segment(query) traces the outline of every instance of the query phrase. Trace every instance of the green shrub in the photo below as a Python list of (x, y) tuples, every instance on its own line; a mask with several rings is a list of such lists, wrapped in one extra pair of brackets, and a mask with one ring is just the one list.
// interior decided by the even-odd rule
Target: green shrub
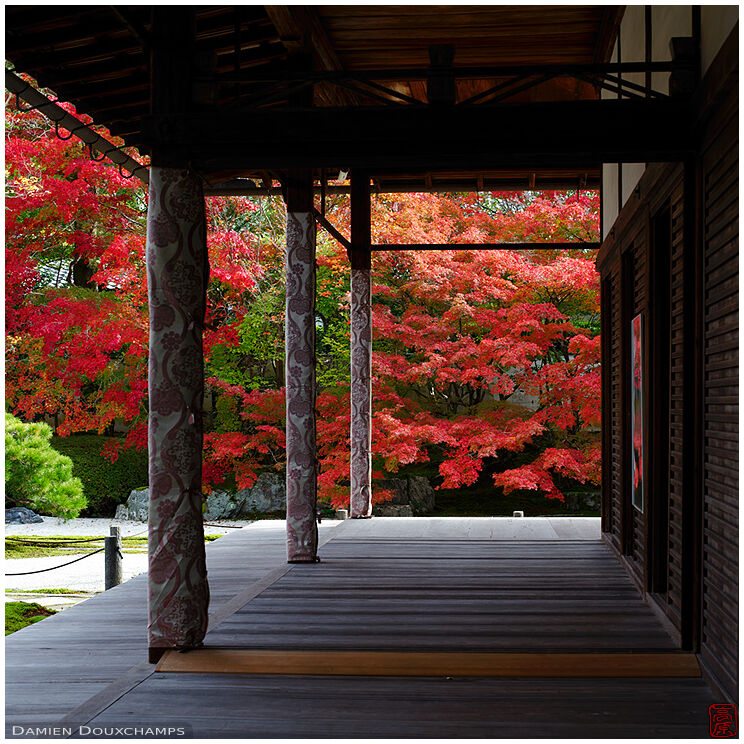
[(131, 490), (147, 487), (148, 481), (148, 459), (146, 450), (121, 449), (117, 460), (112, 462), (101, 455), (103, 447), (110, 441), (121, 442), (120, 438), (95, 435), (82, 434), (52, 438), (52, 444), (55, 449), (71, 458), (73, 465), (73, 472), (82, 481), (88, 502), (88, 508), (83, 512), (84, 516), (112, 517), (118, 504), (125, 502)]
[(6, 505), (11, 506), (24, 506), (46, 515), (68, 518), (75, 518), (87, 504), (80, 479), (73, 476), (73, 465), (71, 459), (59, 453), (51, 445), (52, 429), (44, 423), (24, 423), (6, 412), (5, 421), (5, 473)]

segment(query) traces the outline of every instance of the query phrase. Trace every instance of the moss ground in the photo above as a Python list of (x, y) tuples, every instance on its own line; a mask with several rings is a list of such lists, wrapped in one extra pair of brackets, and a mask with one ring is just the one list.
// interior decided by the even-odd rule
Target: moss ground
[[(77, 536), (73, 538), (66, 536), (6, 536), (5, 541), (5, 559), (33, 558), (38, 557), (61, 556), (89, 552), (104, 547), (104, 536)], [(147, 535), (122, 538), (122, 548), (124, 553), (139, 553), (146, 552), (147, 546)], [(222, 535), (205, 535), (205, 542), (210, 542), (217, 539)]]
[(89, 594), (89, 592), (82, 591), (64, 588), (34, 589), (27, 589), (19, 590), (6, 588), (5, 590), (6, 594), (17, 594), (21, 593), (26, 594), (39, 594), (48, 595), (52, 594), (61, 595), (72, 595), (77, 596), (83, 594)]
[(42, 620), (56, 613), (53, 611), (36, 603), (16, 602), (10, 602), (5, 604), (5, 634), (6, 636), (22, 628)]

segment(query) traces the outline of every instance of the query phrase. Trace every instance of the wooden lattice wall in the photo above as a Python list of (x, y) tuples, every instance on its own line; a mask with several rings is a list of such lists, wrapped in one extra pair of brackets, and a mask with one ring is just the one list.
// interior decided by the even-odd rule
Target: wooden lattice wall
[[(665, 613), (681, 647), (697, 651), (708, 674), (724, 696), (737, 697), (738, 595), (738, 99), (737, 70), (730, 68), (700, 110), (699, 152), (685, 163), (650, 164), (604, 242), (598, 260), (602, 283), (603, 352), (604, 537), (617, 551), (642, 590)], [(630, 323), (638, 312), (644, 312), (646, 367), (644, 426), (646, 430), (646, 507), (642, 513), (630, 504)], [(663, 375), (651, 381), (654, 359), (668, 353)], [(664, 267), (667, 295), (659, 295), (659, 267)], [(661, 340), (658, 336), (658, 318), (667, 324)], [(666, 232), (666, 240), (658, 242), (659, 223)]]
[(701, 657), (726, 689), (734, 694), (737, 686), (738, 644), (738, 284), (738, 100), (737, 86), (729, 86), (729, 95), (708, 124), (702, 156), (702, 223), (704, 278), (703, 341), (704, 382), (703, 387), (703, 543)]

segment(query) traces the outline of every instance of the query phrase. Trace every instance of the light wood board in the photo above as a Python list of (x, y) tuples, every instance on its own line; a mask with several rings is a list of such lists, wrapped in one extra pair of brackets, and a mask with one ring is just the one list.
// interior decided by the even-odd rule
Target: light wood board
[(168, 651), (157, 665), (157, 672), (194, 673), (365, 676), (500, 677), (597, 677), (608, 678), (631, 677), (700, 677), (700, 668), (694, 654), (672, 653), (547, 653), (384, 652), (344, 651), (288, 651), (206, 648), (183, 653)]

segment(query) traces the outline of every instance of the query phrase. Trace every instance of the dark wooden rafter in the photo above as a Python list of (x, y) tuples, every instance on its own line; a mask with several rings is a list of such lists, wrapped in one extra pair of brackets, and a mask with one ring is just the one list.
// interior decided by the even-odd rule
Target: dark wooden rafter
[(5, 85), (8, 90), (54, 123), (58, 132), (60, 127), (66, 130), (86, 144), (90, 149), (92, 157), (97, 158), (92, 151), (99, 153), (101, 158), (105, 157), (117, 164), (122, 172), (127, 171), (145, 183), (149, 180), (147, 167), (136, 160), (71, 114), (66, 111), (35, 88), (12, 72), (5, 70)]
[[(343, 66), (333, 47), (320, 19), (312, 6), (280, 6), (268, 5), (264, 7), (269, 18), (278, 32), (280, 39), (289, 52), (303, 51), (312, 53), (316, 68), (324, 71), (343, 71)], [(323, 105), (353, 105), (358, 103), (358, 98), (349, 92), (332, 88), (328, 86), (317, 86), (316, 93)]]
[(123, 6), (110, 6), (112, 11), (116, 16), (126, 27), (142, 46), (148, 52), (151, 45), (151, 40), (149, 32), (139, 20), (131, 12), (131, 10)]
[(17, 67), (21, 69), (35, 65), (37, 69), (60, 69), (70, 65), (80, 66), (114, 60), (119, 54), (134, 54), (142, 51), (143, 47), (129, 34), (116, 32), (92, 38), (83, 46), (78, 46), (67, 48), (55, 48), (50, 46), (45, 48), (33, 47), (26, 51), (15, 55), (14, 60)]
[[(203, 82), (214, 86), (231, 83), (248, 86), (264, 85), (278, 100), (286, 86), (313, 86), (318, 90), (352, 91), (357, 103), (420, 106), (426, 103), (438, 106), (438, 95), (431, 86), (440, 85), (447, 79), (449, 101), (459, 106), (494, 105), (503, 102), (520, 102), (525, 94), (537, 96), (536, 101), (560, 100), (565, 97), (564, 84), (571, 80), (593, 94), (577, 97), (584, 100), (598, 98), (602, 88), (627, 97), (645, 97), (666, 98), (667, 94), (653, 89), (650, 84), (642, 85), (623, 78), (623, 74), (644, 73), (647, 77), (653, 72), (671, 72), (683, 66), (682, 61), (662, 62), (591, 63), (567, 65), (530, 65), (468, 68), (443, 66), (435, 60), (429, 68), (376, 70), (314, 70), (297, 77), (285, 70), (257, 75), (248, 70), (211, 77)], [(249, 101), (247, 105), (260, 106), (265, 102), (261, 98)], [(477, 93), (463, 94), (466, 85), (478, 89)], [(322, 99), (323, 105), (332, 105), (333, 97)], [(432, 52), (451, 45), (434, 45)], [(494, 80), (484, 88), (483, 81), (488, 78)]]
[[(525, 190), (575, 190), (578, 177), (574, 174), (569, 175), (539, 176), (533, 172), (526, 177), (522, 174), (487, 175), (475, 174), (471, 176), (451, 177), (441, 174), (428, 178), (411, 176), (401, 179), (384, 176), (372, 176), (375, 182), (374, 193), (418, 193), (428, 191), (444, 193), (503, 192), (520, 192)], [(251, 178), (238, 178), (205, 187), (205, 196), (258, 196), (281, 195), (281, 186), (259, 186)], [(599, 175), (597, 169), (593, 169), (581, 183), (581, 190), (599, 190)], [(348, 195), (350, 191), (350, 184), (327, 184), (325, 190), (326, 195)], [(321, 195), (321, 186), (315, 186), (315, 195)]]
[[(40, 55), (52, 49), (72, 49), (82, 47), (94, 41), (96, 37), (102, 35), (102, 6), (92, 6), (89, 8), (71, 8), (64, 12), (44, 16), (43, 22), (39, 24), (40, 16), (38, 7), (29, 11), (32, 15), (28, 17), (17, 17), (17, 10), (7, 9), (10, 23), (6, 29), (6, 42), (8, 50), (13, 50), (14, 56), (30, 52)], [(126, 30), (120, 28), (120, 24), (116, 24), (121, 35), (128, 35)], [(103, 15), (110, 19), (112, 15), (104, 10)], [(36, 58), (37, 63), (45, 60)]]
[[(294, 111), (296, 94), (315, 89), (314, 105), (333, 111), (364, 108), (363, 116), (378, 117), (379, 109), (418, 109), (424, 135), (406, 135), (421, 155), (408, 151), (394, 119), (391, 152), (381, 154), (391, 163), (399, 146), (404, 168), (427, 166), (433, 171), (432, 187), (482, 188), (473, 173), (479, 164), (471, 161), (460, 172), (462, 176), (447, 184), (435, 174), (457, 162), (460, 142), (451, 154), (448, 142), (427, 146), (443, 119), (428, 101), (427, 85), (444, 71), (456, 80), (455, 107), (496, 107), (515, 101), (538, 101), (554, 95), (578, 103), (595, 89), (586, 83), (569, 83), (582, 75), (601, 78), (607, 86), (617, 84), (611, 76), (646, 70), (643, 62), (616, 66), (606, 64), (607, 56), (592, 53), (620, 17), (621, 8), (572, 7), (541, 12), (528, 8), (462, 8), (433, 6), (426, 16), (410, 7), (345, 9), (322, 6), (244, 6), (237, 14), (233, 6), (195, 6), (194, 50), (200, 58), (212, 63), (196, 65), (191, 110), (207, 112), (221, 106), (216, 129), (202, 133), (203, 140), (195, 149), (198, 168), (209, 181), (230, 167), (235, 143), (228, 141), (221, 145), (226, 152), (214, 158), (225, 106), (263, 106), (262, 112), (245, 111), (247, 118), (275, 112), (298, 125), (292, 134), (306, 161), (254, 162), (248, 156), (230, 175), (254, 175), (268, 168), (317, 167), (307, 156), (315, 124), (311, 115), (307, 138), (301, 134), (306, 117)], [(144, 153), (159, 145), (163, 138), (140, 124), (147, 119), (150, 91), (148, 44), (152, 43), (151, 8), (142, 6), (96, 6), (89, 9), (7, 8), (7, 55), (15, 65), (26, 68), (42, 86), (47, 87)], [(548, 165), (569, 166), (572, 156), (570, 147), (566, 153), (550, 152), (548, 160), (529, 163), (520, 181), (490, 184), (494, 190), (525, 187), (531, 172)], [(321, 157), (321, 165), (342, 168), (370, 164), (348, 153), (348, 134), (342, 131), (339, 158)], [(515, 165), (522, 159), (481, 144), (492, 166)], [(427, 49), (455, 45), (452, 68), (430, 59)], [(288, 66), (288, 51), (302, 48), (313, 56), (311, 64), (302, 68)], [(186, 132), (193, 124), (185, 121), (163, 124), (178, 141), (189, 141)], [(593, 147), (580, 153), (580, 168), (594, 168), (600, 159)], [(545, 188), (562, 188), (560, 181), (538, 179)], [(670, 71), (671, 63), (654, 63), (653, 71)], [(374, 51), (381, 44), (391, 51), (388, 59)], [(623, 83), (625, 94), (644, 95)], [(321, 139), (321, 150), (332, 146), (325, 134)], [(539, 54), (533, 49), (535, 37), (541, 41)], [(414, 183), (401, 191), (421, 188)], [(500, 127), (499, 136), (512, 136)], [(385, 147), (373, 140), (372, 149)]]
[(609, 61), (620, 28), (620, 24), (625, 10), (625, 6), (610, 5), (602, 7), (602, 15), (594, 56), (594, 62), (601, 63)]

